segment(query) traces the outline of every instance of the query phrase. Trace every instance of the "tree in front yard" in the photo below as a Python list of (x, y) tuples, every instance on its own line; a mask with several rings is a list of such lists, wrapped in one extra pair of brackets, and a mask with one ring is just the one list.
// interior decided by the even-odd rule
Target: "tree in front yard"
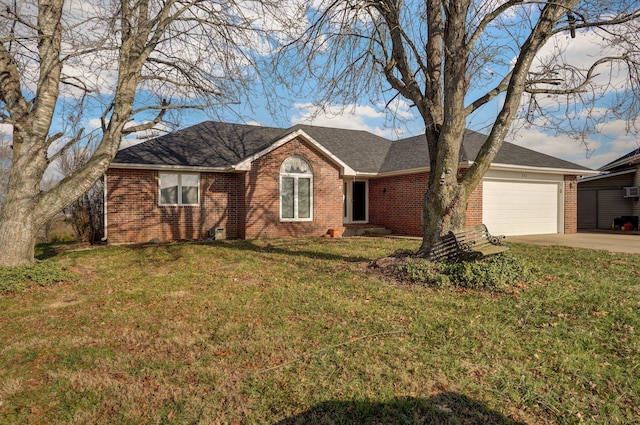
[[(4, 2), (0, 14), (0, 123), (12, 126), (12, 159), (0, 222), (0, 266), (11, 266), (32, 262), (34, 258), (34, 240), (39, 229), (52, 217), (87, 192), (104, 173), (119, 147), (123, 135), (149, 129), (161, 121), (167, 112), (193, 108), (207, 110), (249, 98), (249, 83), (256, 78), (257, 60), (279, 43), (277, 30), (292, 25), (284, 22), (283, 2), (272, 0), (237, 1), (165, 0), (120, 0), (106, 1), (23, 0)], [(46, 191), (41, 189), (41, 183), (55, 162), (75, 145), (85, 143), (87, 136), (98, 137), (97, 147), (84, 165), (75, 169)], [(74, 132), (72, 123), (88, 123)]]
[[(282, 61), (301, 59), (317, 82), (324, 101), (354, 101), (367, 92), (373, 101), (386, 100), (388, 105), (398, 97), (403, 98), (418, 112), (423, 121), (430, 159), (430, 175), (422, 213), (423, 241), (419, 252), (426, 256), (444, 233), (463, 226), (468, 198), (481, 181), (516, 120), (566, 131), (576, 136), (593, 129), (606, 117), (626, 118), (632, 127), (640, 105), (640, 6), (636, 0), (597, 1), (559, 0), (548, 1), (494, 0), (329, 0), (316, 2), (308, 10), (311, 23), (304, 37), (281, 57)], [(469, 119), (483, 108), (492, 107), (487, 139), (472, 166), (463, 172), (459, 168), (461, 143)], [(582, 54), (572, 57), (566, 48), (582, 42)], [(595, 38), (599, 44), (588, 46), (585, 42)]]
[(11, 167), (11, 161), (12, 155), (10, 141), (8, 137), (0, 132), (0, 214), (3, 208), (5, 198), (9, 172)]

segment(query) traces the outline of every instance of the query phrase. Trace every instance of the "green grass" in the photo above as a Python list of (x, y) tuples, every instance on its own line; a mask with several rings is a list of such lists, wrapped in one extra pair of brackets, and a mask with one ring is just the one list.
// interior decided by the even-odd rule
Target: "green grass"
[(79, 280), (32, 287), (0, 298), (0, 423), (74, 423), (78, 424), (151, 423), (273, 424), (502, 423), (635, 423), (640, 415), (640, 257), (566, 248), (512, 245), (512, 254), (532, 261), (541, 273), (537, 281), (506, 292), (445, 289), (395, 283), (367, 268), (368, 261), (401, 249), (417, 249), (416, 241), (372, 238), (312, 239), (241, 241), (114, 248), (52, 255), (52, 260), (79, 275)]

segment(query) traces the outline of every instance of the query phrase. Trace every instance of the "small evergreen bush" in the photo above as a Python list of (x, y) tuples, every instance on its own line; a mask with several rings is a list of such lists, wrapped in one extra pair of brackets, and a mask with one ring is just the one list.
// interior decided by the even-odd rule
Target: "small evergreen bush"
[(446, 264), (433, 262), (420, 258), (408, 258), (406, 262), (396, 266), (396, 276), (403, 280), (407, 280), (414, 283), (418, 283), (440, 288), (449, 287), (452, 283), (444, 271)]
[(395, 266), (395, 273), (400, 279), (420, 284), (441, 288), (452, 286), (463, 288), (478, 289), (505, 290), (519, 282), (528, 282), (536, 277), (537, 271), (533, 265), (526, 260), (506, 252), (475, 261), (466, 261), (450, 263), (444, 262), (439, 263), (419, 258), (409, 258), (402, 264)]
[(0, 268), (0, 294), (5, 294), (19, 292), (31, 286), (47, 286), (57, 282), (70, 281), (78, 281), (78, 276), (53, 260), (37, 261), (36, 264), (5, 268)]

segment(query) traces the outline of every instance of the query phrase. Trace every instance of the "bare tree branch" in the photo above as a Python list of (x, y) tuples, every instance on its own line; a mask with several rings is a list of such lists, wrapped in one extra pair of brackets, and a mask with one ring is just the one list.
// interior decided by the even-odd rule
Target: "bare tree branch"
[(527, 81), (525, 89), (525, 92), (531, 94), (546, 94), (563, 95), (584, 92), (585, 89), (598, 74), (596, 74), (596, 68), (604, 64), (619, 61), (626, 61), (629, 59), (627, 55), (615, 56), (601, 58), (593, 63), (587, 71), (586, 74), (581, 82), (575, 86), (564, 89), (540, 88), (534, 88), (538, 85), (559, 85), (566, 80), (560, 79), (532, 79)]

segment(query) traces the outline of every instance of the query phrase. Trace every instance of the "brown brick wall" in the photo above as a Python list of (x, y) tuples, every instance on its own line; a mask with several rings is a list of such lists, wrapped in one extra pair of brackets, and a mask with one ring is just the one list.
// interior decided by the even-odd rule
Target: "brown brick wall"
[(483, 186), (481, 181), (469, 197), (468, 202), (466, 216), (466, 226), (473, 226), (477, 225), (482, 224), (483, 218), (482, 212), (483, 202)]
[[(422, 230), (421, 219), (423, 203), (429, 175), (427, 172), (412, 174), (379, 178), (370, 180), (369, 185), (370, 206), (369, 217), (370, 223), (386, 227), (396, 234), (422, 236)], [(480, 184), (471, 195), (468, 202), (466, 221), (466, 225), (470, 226), (482, 223), (482, 185)]]
[[(158, 206), (158, 171), (145, 170), (109, 169), (107, 176), (108, 243), (146, 242), (153, 238), (162, 240), (199, 239), (208, 237), (210, 229), (224, 227), (228, 238), (244, 238), (248, 239), (308, 235), (322, 236), (330, 229), (338, 229), (342, 232), (343, 186), (338, 167), (327, 161), (323, 154), (302, 140), (293, 140), (255, 161), (249, 173), (200, 173), (200, 206)], [(428, 178), (428, 172), (408, 175), (377, 178), (369, 180), (369, 223), (389, 228), (396, 234), (421, 236), (422, 232), (421, 220), (422, 204)], [(280, 222), (279, 217), (279, 173), (282, 162), (291, 155), (301, 156), (309, 162), (314, 173), (313, 192), (313, 222)], [(577, 185), (575, 176), (565, 176), (564, 233), (577, 232)], [(470, 226), (482, 223), (482, 185), (480, 184), (468, 199), (466, 224)]]
[(421, 219), (422, 209), (428, 178), (428, 172), (413, 174), (378, 178), (369, 180), (369, 222), (373, 224), (383, 226), (396, 234), (420, 236), (422, 232)]
[[(250, 172), (245, 176), (244, 206), (246, 213), (244, 238), (249, 239), (294, 236), (322, 236), (330, 229), (338, 229), (341, 235), (343, 225), (342, 214), (343, 185), (339, 173), (339, 168), (328, 161), (325, 156), (311, 145), (297, 138), (254, 161)], [(284, 160), (294, 154), (305, 159), (311, 166), (313, 173), (313, 221), (291, 222), (279, 220), (280, 196), (279, 190), (280, 168)]]
[(155, 237), (163, 241), (189, 239), (200, 239), (208, 237), (210, 229), (224, 227), (228, 238), (238, 237), (237, 199), (239, 174), (225, 173), (200, 173), (200, 206), (158, 206), (159, 189), (158, 184), (158, 172), (150, 170), (111, 169), (107, 172), (107, 234), (109, 243), (147, 242)]
[(572, 234), (577, 233), (577, 176), (564, 176), (564, 234)]

